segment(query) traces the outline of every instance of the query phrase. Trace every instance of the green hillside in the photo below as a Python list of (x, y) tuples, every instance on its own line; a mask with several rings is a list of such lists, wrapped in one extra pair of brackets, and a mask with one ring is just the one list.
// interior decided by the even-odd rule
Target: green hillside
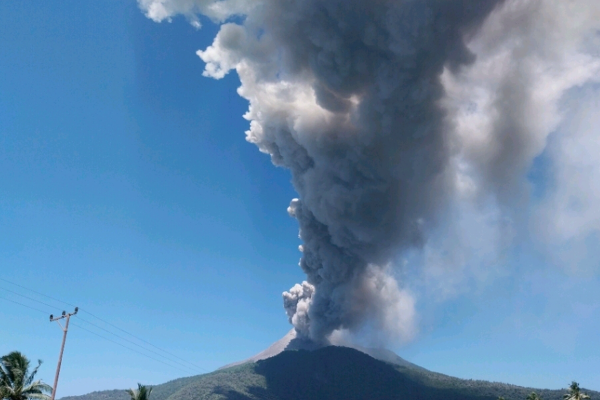
[[(528, 394), (535, 390), (545, 400), (562, 400), (563, 390), (541, 390), (485, 381), (463, 380), (417, 368), (397, 366), (380, 361), (356, 350), (348, 348), (331, 346), (314, 351), (286, 351), (269, 359), (213, 372), (209, 374), (179, 379), (156, 386), (150, 400), (247, 400), (251, 399), (280, 400), (313, 400), (320, 399), (339, 400), (366, 399), (374, 400), (393, 399), (443, 400), (495, 400), (501, 395), (507, 400), (524, 400)], [(83, 396), (67, 397), (60, 400), (129, 400), (125, 391), (112, 390), (92, 393)], [(594, 400), (600, 400), (600, 393), (583, 389)], [(565, 377), (565, 387), (569, 382), (569, 377)]]

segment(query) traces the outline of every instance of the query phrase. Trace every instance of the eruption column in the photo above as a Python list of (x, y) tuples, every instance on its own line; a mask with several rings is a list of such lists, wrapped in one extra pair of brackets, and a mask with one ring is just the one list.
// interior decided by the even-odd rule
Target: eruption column
[[(424, 249), (423, 276), (457, 279), (468, 265), (488, 265), (481, 260), (496, 258), (495, 243), (510, 243), (517, 228), (527, 235), (527, 229), (514, 224), (523, 213), (529, 195), (525, 176), (535, 158), (544, 152), (548, 135), (560, 126), (559, 102), (569, 90), (599, 79), (600, 2), (593, 0), (554, 1), (531, 0), (137, 0), (150, 18), (159, 21), (183, 13), (199, 28), (199, 13), (221, 22), (233, 16), (244, 17), (241, 23), (224, 23), (211, 46), (197, 54), (207, 63), (204, 75), (219, 79), (235, 68), (242, 83), (238, 93), (249, 101), (247, 140), (272, 157), (273, 164), (290, 169), (299, 198), (292, 200), (287, 212), (299, 222), (302, 254), (300, 265), (308, 279), (283, 294), (285, 311), (299, 336), (325, 343), (333, 333), (370, 331), (383, 340), (410, 338), (414, 333), (414, 301), (410, 293), (399, 286), (392, 272), (398, 255), (411, 249)], [(588, 217), (581, 219), (563, 200), (588, 196), (584, 189), (598, 184), (572, 185), (559, 176), (556, 184), (566, 188), (564, 196), (558, 187), (541, 209), (548, 237), (582, 240), (600, 229), (598, 213), (582, 210)], [(600, 175), (596, 158), (581, 160), (558, 148), (549, 153), (558, 170), (591, 164)], [(562, 220), (572, 221), (573, 228), (565, 233), (557, 227)], [(562, 134), (576, 142), (577, 131)]]

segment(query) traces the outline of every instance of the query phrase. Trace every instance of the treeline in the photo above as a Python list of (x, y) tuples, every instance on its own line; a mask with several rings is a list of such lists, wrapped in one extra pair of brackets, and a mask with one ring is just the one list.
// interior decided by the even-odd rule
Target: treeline
[[(563, 400), (581, 400), (590, 399), (590, 396), (582, 392), (580, 387), (577, 382), (573, 381), (570, 385), (567, 393), (563, 395)], [(535, 392), (532, 392), (527, 396), (525, 400), (543, 400), (542, 397)], [(508, 400), (501, 396), (497, 400)]]

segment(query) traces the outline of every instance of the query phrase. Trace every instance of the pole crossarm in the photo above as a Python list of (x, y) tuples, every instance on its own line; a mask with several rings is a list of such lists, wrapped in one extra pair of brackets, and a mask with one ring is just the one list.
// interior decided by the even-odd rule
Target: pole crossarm
[[(65, 345), (68, 329), (70, 317), (77, 314), (78, 310), (76, 306), (73, 313), (66, 313), (66, 311), (62, 312), (61, 316), (54, 317), (54, 315), (50, 315), (50, 322), (57, 322), (63, 332), (63, 336), (61, 348), (58, 361), (52, 393), (51, 400), (55, 400), (56, 391), (59, 377), (62, 360)], [(65, 319), (65, 326), (63, 327), (60, 323), (61, 319)]]

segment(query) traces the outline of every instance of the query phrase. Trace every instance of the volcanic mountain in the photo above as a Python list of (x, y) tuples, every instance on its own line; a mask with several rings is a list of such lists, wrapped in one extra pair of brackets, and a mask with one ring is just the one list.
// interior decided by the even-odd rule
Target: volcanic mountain
[[(333, 400), (367, 399), (371, 400), (404, 399), (435, 400), (495, 400), (501, 396), (509, 400), (524, 400), (533, 390), (545, 400), (561, 400), (565, 390), (535, 389), (500, 383), (460, 379), (430, 371), (406, 361), (391, 351), (337, 346), (320, 346), (312, 342), (297, 338), (293, 330), (262, 352), (244, 361), (228, 365), (208, 374), (177, 379), (154, 387), (150, 400), (310, 400), (324, 399)], [(89, 393), (82, 396), (65, 397), (60, 400), (130, 400), (124, 389)], [(600, 400), (600, 393), (583, 389), (594, 400)], [(569, 377), (565, 377), (565, 387), (569, 382)]]

